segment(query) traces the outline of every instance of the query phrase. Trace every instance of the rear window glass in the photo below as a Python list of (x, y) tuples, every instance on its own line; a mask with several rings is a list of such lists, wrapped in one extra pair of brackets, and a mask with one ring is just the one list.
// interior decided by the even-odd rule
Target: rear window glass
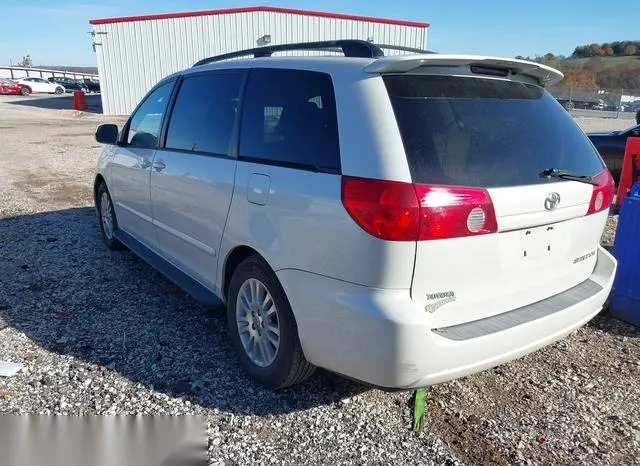
[(482, 187), (503, 187), (558, 182), (555, 178), (550, 180), (539, 176), (542, 171), (549, 168), (558, 168), (593, 177), (604, 169), (603, 162), (584, 134), (569, 115), (548, 92), (538, 86), (502, 80), (467, 77), (412, 75), (390, 75), (384, 77), (404, 144), (410, 169), (414, 182), (420, 183)]

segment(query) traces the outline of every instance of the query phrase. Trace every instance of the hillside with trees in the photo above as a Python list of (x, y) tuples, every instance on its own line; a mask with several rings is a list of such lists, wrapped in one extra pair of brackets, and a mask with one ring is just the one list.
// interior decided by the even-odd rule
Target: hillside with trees
[(640, 41), (618, 41), (610, 43), (598, 44), (593, 43), (588, 45), (584, 45), (576, 47), (572, 55), (573, 58), (605, 57), (634, 56), (640, 55)]
[(606, 89), (625, 89), (640, 90), (640, 41), (618, 41), (604, 44), (592, 44), (577, 46), (570, 57), (556, 56), (551, 53), (534, 57), (517, 57), (531, 60), (551, 66), (558, 69), (564, 73), (565, 79), (560, 83), (561, 87), (571, 87), (589, 90)]

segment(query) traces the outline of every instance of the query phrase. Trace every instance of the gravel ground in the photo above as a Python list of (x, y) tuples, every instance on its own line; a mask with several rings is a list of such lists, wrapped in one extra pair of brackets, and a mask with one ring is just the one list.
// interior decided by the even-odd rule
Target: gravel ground
[[(20, 99), (0, 98), (0, 329), (0, 359), (25, 363), (25, 369), (9, 379), (0, 378), (0, 413), (105, 414), (200, 414), (207, 418), (211, 464), (638, 464), (640, 457), (640, 331), (604, 314), (559, 343), (514, 362), (463, 379), (431, 388), (425, 430), (418, 435), (410, 431), (409, 393), (382, 393), (320, 370), (307, 384), (275, 393), (256, 387), (243, 373), (228, 342), (223, 309), (204, 308), (128, 252), (112, 253), (101, 244), (91, 197), (92, 171), (100, 149), (90, 136), (102, 116), (8, 104)], [(590, 129), (610, 129), (610, 120), (582, 119)], [(615, 230), (615, 218), (610, 219), (602, 243), (611, 244)]]

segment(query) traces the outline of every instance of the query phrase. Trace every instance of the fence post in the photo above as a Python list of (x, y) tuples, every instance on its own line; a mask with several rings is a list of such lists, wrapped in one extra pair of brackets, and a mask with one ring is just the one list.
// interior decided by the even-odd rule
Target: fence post
[(570, 87), (569, 100), (569, 106), (572, 111), (574, 107), (572, 99), (572, 93), (573, 89), (574, 88)]
[(622, 103), (622, 97), (624, 93), (624, 89), (622, 88), (620, 91), (620, 96), (617, 107), (617, 114), (616, 118), (618, 119), (620, 118), (620, 114)]

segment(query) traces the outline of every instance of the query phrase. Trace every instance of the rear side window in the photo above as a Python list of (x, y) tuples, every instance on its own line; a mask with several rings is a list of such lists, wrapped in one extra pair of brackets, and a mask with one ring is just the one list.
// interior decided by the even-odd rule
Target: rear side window
[(549, 93), (539, 86), (502, 80), (466, 77), (415, 75), (390, 75), (384, 77), (404, 144), (409, 166), (414, 182), (418, 183), (484, 187), (503, 187), (546, 183), (551, 181), (539, 175), (547, 168), (558, 168), (584, 175), (593, 176), (603, 171), (604, 165), (597, 152), (570, 116)]
[(186, 77), (181, 84), (170, 119), (165, 146), (168, 149), (199, 152), (220, 155), (229, 155), (232, 136), (236, 119), (237, 107), (242, 79), (242, 73), (218, 73)]
[(332, 81), (328, 74), (309, 71), (277, 69), (254, 69), (250, 73), (244, 100), (240, 145), (240, 156), (247, 159), (306, 169), (335, 172), (340, 171), (340, 159), (335, 99)]

